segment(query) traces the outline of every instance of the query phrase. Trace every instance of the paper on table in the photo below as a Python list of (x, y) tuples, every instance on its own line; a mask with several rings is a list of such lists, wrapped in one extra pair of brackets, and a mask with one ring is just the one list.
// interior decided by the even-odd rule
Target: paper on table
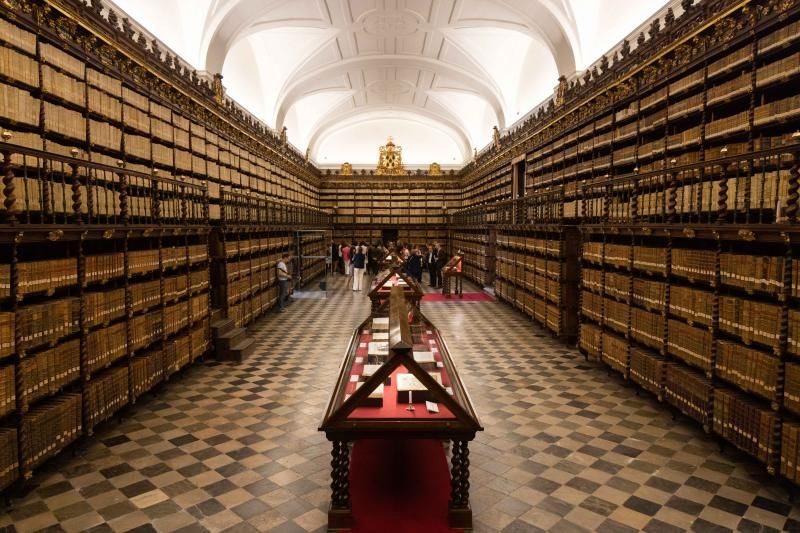
[(434, 356), (432, 352), (428, 351), (414, 351), (413, 356), (414, 360), (419, 363), (431, 363), (435, 362)]
[(359, 380), (359, 375), (353, 374), (350, 379), (351, 382), (358, 382)]
[(359, 344), (359, 348), (363, 348), (367, 347), (367, 343), (363, 342)]
[[(397, 391), (425, 391), (428, 389), (412, 374), (399, 373), (401, 374), (397, 374)], [(429, 373), (441, 386), (441, 375), (437, 372), (431, 372)]]
[(362, 375), (366, 377), (370, 377), (383, 365), (368, 364), (364, 366)]
[(389, 336), (388, 332), (377, 332), (373, 334), (373, 339), (376, 340), (388, 340)]
[(434, 402), (427, 401), (425, 402), (427, 410), (432, 413), (438, 413), (439, 411), (438, 404)]
[(370, 355), (389, 355), (389, 347), (388, 342), (369, 342), (368, 353)]
[(355, 364), (363, 364), (364, 362), (364, 358), (362, 357), (356, 357), (355, 360)]

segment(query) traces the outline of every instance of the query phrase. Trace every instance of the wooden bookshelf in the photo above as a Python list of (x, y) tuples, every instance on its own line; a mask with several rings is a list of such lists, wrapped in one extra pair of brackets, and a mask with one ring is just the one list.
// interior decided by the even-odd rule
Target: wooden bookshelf
[[(797, 107), (797, 46), (800, 41), (800, 8), (757, 1), (757, 13), (720, 1), (731, 9), (711, 12), (693, 6), (657, 33), (640, 37), (636, 56), (622, 55), (568, 88), (563, 105), (546, 105), (461, 172), (465, 189), (475, 190), (510, 172), (509, 161), (525, 160), (525, 195), (516, 201), (492, 202), (502, 183), (473, 196), (449, 218), (453, 227), (494, 227), (498, 234), (496, 291), (499, 297), (535, 317), (537, 304), (530, 287), (530, 240), (572, 224), (580, 233), (578, 319), (579, 347), (588, 358), (597, 360), (764, 464), (769, 472), (797, 481), (800, 391), (800, 314), (794, 310), (797, 279), (798, 200), (800, 145), (794, 119)], [(555, 286), (543, 293), (546, 298), (559, 294)]]

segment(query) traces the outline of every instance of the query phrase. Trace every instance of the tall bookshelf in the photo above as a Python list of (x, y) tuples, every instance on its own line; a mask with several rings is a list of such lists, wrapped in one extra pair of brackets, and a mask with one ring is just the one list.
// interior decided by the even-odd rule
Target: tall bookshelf
[(124, 165), (111, 167), (10, 145), (13, 136), (6, 132), (0, 150), (3, 156), (3, 206), (0, 236), (5, 261), (0, 266), (0, 301), (2, 328), (0, 346), (0, 424), (5, 442), (17, 453), (3, 453), (0, 468), (3, 489), (19, 480), (28, 480), (40, 465), (80, 436), (91, 436), (96, 426), (123, 408), (136, 403), (137, 398), (207, 352), (210, 344), (209, 314), (208, 199), (205, 187), (128, 170)]
[[(629, 42), (591, 68), (580, 81), (565, 84), (558, 102), (550, 102), (462, 171), (465, 187), (508, 173), (508, 161), (525, 157), (525, 196), (520, 201), (493, 203), (494, 192), (476, 196), (451, 218), (452, 225), (494, 225), (498, 233), (498, 294), (522, 310), (536, 309), (528, 280), (529, 263), (538, 254), (529, 252), (532, 220), (548, 219), (552, 231), (572, 225), (580, 232), (578, 315), (579, 346), (582, 352), (701, 424), (707, 430), (762, 462), (769, 472), (797, 481), (799, 421), (796, 304), (800, 136), (796, 127), (800, 8), (795, 4), (758, 1), (746, 4), (723, 1), (682, 2), (683, 13), (654, 22), (637, 39), (635, 52)], [(542, 195), (551, 195), (550, 201), (537, 202)], [(545, 214), (530, 216), (530, 209)]]

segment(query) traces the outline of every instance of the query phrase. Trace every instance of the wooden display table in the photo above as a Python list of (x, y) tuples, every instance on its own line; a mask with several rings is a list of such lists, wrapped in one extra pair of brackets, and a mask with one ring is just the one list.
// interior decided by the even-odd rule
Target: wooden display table
[(457, 254), (453, 256), (443, 268), (442, 272), (443, 284), (442, 294), (450, 298), (452, 294), (456, 294), (461, 298), (463, 298), (463, 284), (462, 261), (462, 256)]
[(386, 439), (405, 441), (416, 439), (452, 440), (452, 453), (448, 525), (453, 528), (468, 529), (472, 528), (472, 513), (469, 503), (469, 473), (468, 444), (482, 427), (444, 341), (434, 326), (421, 314), (410, 324), (408, 318), (412, 305), (406, 298), (402, 288), (396, 285), (391, 291), (389, 309), (370, 317), (355, 330), (339, 372), (338, 379), (319, 429), (332, 443), (332, 497), (328, 518), (328, 529), (332, 531), (349, 529), (354, 525), (349, 488), (350, 462), (350, 443), (362, 439)]
[(397, 286), (401, 287), (406, 298), (412, 303), (415, 313), (419, 313), (420, 302), (424, 294), (422, 289), (414, 278), (406, 273), (402, 272), (402, 263), (395, 265), (388, 269), (380, 272), (374, 279), (372, 287), (368, 295), (371, 301), (371, 312), (374, 314), (383, 308), (388, 310), (389, 299), (393, 287)]

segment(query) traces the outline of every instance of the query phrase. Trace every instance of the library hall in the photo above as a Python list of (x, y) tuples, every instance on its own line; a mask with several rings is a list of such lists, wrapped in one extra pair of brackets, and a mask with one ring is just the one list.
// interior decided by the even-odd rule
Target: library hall
[(0, 533), (680, 533), (800, 533), (800, 0), (0, 0)]

